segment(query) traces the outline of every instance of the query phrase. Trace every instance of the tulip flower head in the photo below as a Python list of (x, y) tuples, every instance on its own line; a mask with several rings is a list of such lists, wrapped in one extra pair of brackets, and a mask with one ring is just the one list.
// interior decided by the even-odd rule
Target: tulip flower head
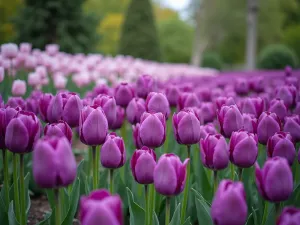
[(127, 106), (131, 100), (135, 95), (134, 90), (131, 86), (131, 85), (125, 82), (124, 82), (120, 84), (115, 88), (115, 92), (114, 95), (117, 105), (120, 105), (122, 107), (127, 107)]
[(137, 95), (138, 97), (146, 99), (149, 93), (154, 90), (154, 79), (149, 75), (141, 75), (137, 80), (136, 85), (136, 89)]
[(300, 119), (299, 115), (295, 115), (297, 116), (286, 117), (283, 129), (284, 132), (288, 132), (292, 136), (293, 142), (299, 142), (300, 140)]
[(285, 207), (282, 212), (277, 221), (276, 225), (299, 225), (300, 223), (300, 209), (299, 209), (292, 207)]
[(256, 134), (257, 133), (257, 129), (258, 121), (253, 114), (244, 114), (246, 113), (242, 114), (243, 118), (243, 128), (244, 130), (249, 132), (252, 133)]
[(150, 93), (149, 93), (147, 97), (145, 107), (146, 105), (146, 111), (149, 112), (161, 112), (165, 117), (167, 119), (170, 113), (170, 108), (169, 103), (166, 96), (162, 93), (152, 92)]
[(116, 119), (110, 128), (110, 129), (115, 130), (120, 129), (122, 127), (125, 117), (125, 112), (124, 108), (120, 107), (122, 106), (117, 106), (116, 111)]
[(257, 131), (258, 139), (259, 143), (264, 144), (264, 145), (267, 144), (268, 139), (275, 134), (275, 133), (280, 131), (281, 129), (281, 122), (279, 118), (275, 113), (267, 112), (263, 112), (259, 118), (258, 122)]
[(69, 141), (71, 144), (72, 140), (72, 130), (68, 124), (65, 121), (61, 120), (59, 122), (50, 124), (47, 124), (44, 129), (44, 134), (45, 136), (49, 136), (66, 137)]
[(128, 105), (126, 109), (126, 115), (128, 120), (131, 124), (135, 124), (140, 122), (140, 119), (142, 115), (146, 110), (145, 104), (145, 100), (141, 98), (133, 98)]
[(276, 98), (277, 99), (273, 99), (270, 103), (269, 111), (274, 113), (278, 116), (280, 120), (282, 120), (287, 116), (288, 110), (284, 103), (284, 101), (280, 99)]
[(8, 107), (6, 108), (0, 108), (0, 122), (0, 148), (1, 150), (5, 150), (6, 149), (5, 140), (7, 126), (11, 120), (20, 110), (20, 108), (14, 108)]
[(17, 96), (23, 96), (26, 92), (26, 82), (22, 80), (14, 80), (12, 86), (12, 95)]

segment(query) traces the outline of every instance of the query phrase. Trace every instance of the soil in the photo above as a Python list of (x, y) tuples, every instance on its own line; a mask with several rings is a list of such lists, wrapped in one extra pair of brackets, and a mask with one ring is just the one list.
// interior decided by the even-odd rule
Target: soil
[(38, 198), (32, 198), (31, 201), (31, 207), (29, 211), (28, 220), (28, 225), (34, 225), (43, 220), (45, 214), (51, 210), (47, 199), (46, 196), (41, 196)]

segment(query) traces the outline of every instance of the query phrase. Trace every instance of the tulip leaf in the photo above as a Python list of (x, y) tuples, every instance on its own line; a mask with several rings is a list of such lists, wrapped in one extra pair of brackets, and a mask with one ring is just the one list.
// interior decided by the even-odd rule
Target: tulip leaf
[(300, 207), (300, 182), (297, 187), (294, 190), (292, 194), (286, 204), (287, 205), (294, 205), (296, 207)]
[(202, 201), (204, 201), (208, 207), (208, 209), (207, 207), (208, 211), (211, 205), (207, 200), (206, 202), (206, 199), (196, 190), (192, 188), (191, 190), (193, 191), (196, 196), (195, 197)]
[(195, 198), (196, 205), (197, 211), (198, 223), (201, 224), (209, 225), (213, 225), (213, 223), (210, 214), (210, 208), (207, 204), (203, 199), (201, 200), (197, 198)]
[(180, 225), (180, 215), (181, 207), (180, 209), (181, 204), (179, 203), (176, 208), (173, 215), (171, 222), (170, 221), (169, 225)]
[(190, 217), (189, 216), (183, 224), (184, 225), (192, 225), (190, 221)]
[(158, 218), (156, 213), (154, 211), (153, 216), (153, 224), (156, 225), (160, 225)]
[(44, 219), (35, 225), (48, 225), (49, 224), (49, 220), (52, 214), (50, 211), (48, 214), (47, 212), (44, 216)]
[(19, 223), (16, 218), (14, 211), (14, 207), (13, 202), (12, 200), (9, 206), (8, 215), (9, 225), (19, 225)]
[[(258, 225), (259, 223), (258, 222), (257, 215), (256, 211), (257, 213), (258, 209), (254, 209), (252, 206), (252, 213), (251, 213), (253, 216), (254, 225)], [(249, 217), (248, 220), (249, 222)], [(247, 224), (248, 225), (248, 221)]]
[(269, 206), (269, 210), (266, 222), (266, 225), (272, 225), (276, 224), (275, 220), (276, 214), (275, 216), (276, 212), (275, 214), (275, 208), (273, 204), (269, 203), (268, 202)]
[(145, 222), (145, 213), (144, 209), (137, 204), (134, 200), (133, 194), (129, 188), (127, 186), (127, 194), (129, 207), (130, 217), (130, 225), (137, 225), (144, 224)]
[(52, 210), (54, 210), (55, 206), (55, 194), (53, 189), (46, 189), (47, 198), (49, 203)]

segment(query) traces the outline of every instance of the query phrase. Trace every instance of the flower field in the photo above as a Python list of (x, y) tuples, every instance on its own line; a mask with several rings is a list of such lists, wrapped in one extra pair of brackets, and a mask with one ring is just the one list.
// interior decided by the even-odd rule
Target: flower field
[[(108, 57), (98, 54), (69, 54), (59, 51), (59, 45), (46, 45), (45, 50), (33, 49), (29, 43), (15, 44), (10, 43), (1, 45), (0, 64), (0, 147), (2, 154), (0, 162), (0, 225), (70, 225), (74, 224), (89, 225), (284, 225), (300, 225), (300, 126), (299, 71), (287, 66), (285, 70), (244, 72), (220, 72), (213, 69), (193, 67), (185, 64), (168, 64), (142, 60), (127, 56)], [(43, 198), (47, 199), (47, 210), (43, 212), (42, 219), (36, 219), (33, 213), (39, 209), (30, 202)]]

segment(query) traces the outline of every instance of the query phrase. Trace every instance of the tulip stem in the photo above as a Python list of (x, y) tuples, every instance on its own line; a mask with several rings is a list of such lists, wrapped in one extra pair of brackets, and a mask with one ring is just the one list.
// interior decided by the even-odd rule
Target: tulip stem
[(59, 197), (61, 206), (62, 206), (60, 210), (61, 210), (61, 216), (62, 218), (65, 214), (65, 189), (63, 188), (61, 188), (57, 191), (59, 191)]
[(111, 194), (113, 194), (113, 186), (114, 184), (113, 179), (113, 175), (114, 169), (109, 169), (109, 173), (110, 185), (109, 189)]
[(9, 204), (9, 180), (8, 163), (8, 159), (7, 150), (3, 149), (5, 150), (2, 150), (3, 161), (3, 165), (4, 181), (5, 198), (5, 203), (8, 210)]
[(240, 168), (239, 166), (238, 171), (238, 177), (239, 181), (242, 181), (243, 168)]
[[(190, 172), (190, 162), (188, 162), (187, 167), (186, 182), (184, 190), (184, 194), (182, 207), (181, 214), (181, 223), (182, 225), (185, 221), (185, 216), (187, 207), (188, 199), (189, 188)], [(187, 151), (188, 157), (190, 160), (190, 155), (191, 147), (190, 145), (187, 145)]]
[(149, 219), (148, 220), (148, 215), (152, 215), (149, 213), (149, 209), (148, 194), (148, 185), (144, 185), (145, 193), (145, 225), (148, 225)]
[(214, 194), (216, 192), (218, 185), (218, 174), (217, 170), (214, 170), (213, 172), (214, 186)]
[(235, 175), (235, 169), (233, 164), (231, 162), (230, 166), (231, 172), (231, 180), (234, 181)]
[(153, 183), (150, 187), (149, 195), (149, 224), (152, 225), (153, 221), (153, 219), (150, 215), (152, 215), (154, 213), (155, 209), (155, 190), (154, 185)]
[(281, 203), (275, 203), (275, 221), (276, 219), (280, 214), (281, 209), (280, 204)]
[(98, 170), (97, 163), (96, 150), (97, 152), (96, 147), (97, 146), (92, 146), (92, 150), (93, 164), (93, 190), (96, 190), (97, 188), (97, 174)]
[(54, 203), (56, 203), (55, 212), (55, 225), (61, 225), (61, 205), (59, 193), (60, 192), (59, 189), (55, 189), (54, 191), (55, 193), (55, 198), (56, 202)]
[(165, 225), (169, 225), (170, 219), (170, 197), (167, 196), (166, 199), (166, 210), (165, 221)]
[(14, 153), (13, 156), (13, 177), (14, 195), (14, 199), (15, 213), (17, 220), (21, 221), (20, 220), (20, 205), (19, 196), (18, 179), (18, 173), (19, 169), (18, 165), (19, 159), (19, 155)]
[(25, 190), (24, 173), (24, 154), (20, 154), (20, 205), (21, 211), (20, 213), (21, 217), (20, 222), (21, 225), (25, 225), (27, 224), (26, 215), (26, 208), (25, 203), (26, 205)]
[(265, 225), (267, 217), (268, 211), (268, 202), (266, 201), (264, 201), (264, 208), (263, 217), (261, 225)]

